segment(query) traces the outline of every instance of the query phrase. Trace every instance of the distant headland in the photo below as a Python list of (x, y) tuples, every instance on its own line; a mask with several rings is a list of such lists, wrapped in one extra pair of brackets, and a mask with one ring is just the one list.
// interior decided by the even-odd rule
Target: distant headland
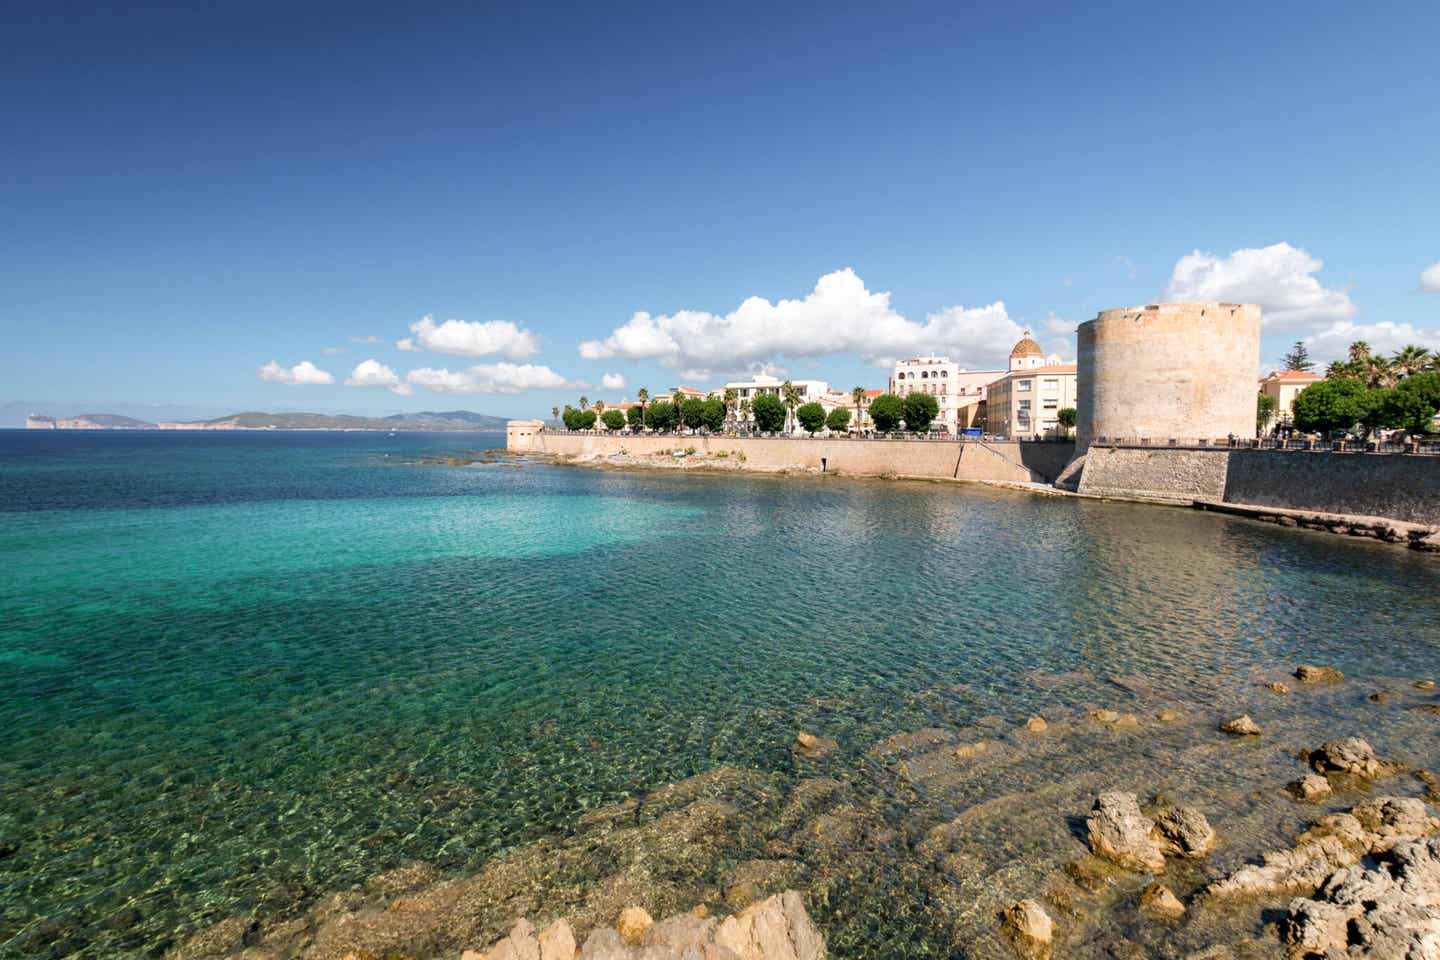
[(284, 413), (242, 412), (212, 419), (147, 421), (110, 413), (84, 413), (69, 417), (55, 417), (33, 413), (25, 419), (25, 429), (52, 430), (302, 430), (347, 431), (468, 431), (503, 430), (508, 419), (465, 411), (427, 412), (368, 417), (300, 412)]

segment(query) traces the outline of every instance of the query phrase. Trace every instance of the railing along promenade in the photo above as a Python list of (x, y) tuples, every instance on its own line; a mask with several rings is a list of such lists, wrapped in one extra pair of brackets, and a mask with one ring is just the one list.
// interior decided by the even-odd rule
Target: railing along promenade
[[(1109, 437), (1101, 435), (1089, 444), (1094, 447), (1201, 449), (1252, 449), (1303, 452), (1366, 453), (1395, 455), (1440, 456), (1440, 441), (1376, 441), (1223, 437), (1219, 438), (1170, 438), (1164, 439)], [(1074, 442), (1074, 437), (1007, 438), (989, 435), (978, 437), (892, 433), (854, 433), (819, 435), (733, 431), (705, 432), (648, 431), (644, 432), (553, 429), (547, 427), (544, 432), (551, 435), (670, 438), (680, 441), (699, 438), (704, 439), (865, 441), (948, 443), (990, 443), (994, 442), (1061, 443)]]
[(1331, 452), (1335, 453), (1440, 456), (1440, 442), (1356, 440), (1329, 440), (1294, 438), (1174, 438), (1162, 439), (1109, 437), (1101, 435), (1092, 440), (1091, 447), (1208, 449), (1252, 449), (1306, 452)]

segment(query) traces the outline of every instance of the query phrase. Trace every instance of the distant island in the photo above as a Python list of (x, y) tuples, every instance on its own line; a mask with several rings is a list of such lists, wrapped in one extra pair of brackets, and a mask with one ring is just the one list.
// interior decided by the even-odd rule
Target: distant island
[(508, 419), (465, 411), (427, 412), (368, 417), (297, 412), (286, 413), (244, 412), (206, 420), (166, 420), (151, 422), (114, 414), (88, 413), (60, 418), (37, 414), (27, 416), (25, 429), (58, 430), (309, 430), (342, 431), (472, 431), (503, 430)]

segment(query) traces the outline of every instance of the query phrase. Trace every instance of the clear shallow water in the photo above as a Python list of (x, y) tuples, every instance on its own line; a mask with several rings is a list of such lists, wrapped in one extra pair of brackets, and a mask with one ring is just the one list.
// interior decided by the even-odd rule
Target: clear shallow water
[(1038, 497), (977, 487), (599, 471), (537, 465), (414, 466), (414, 460), (501, 445), (499, 435), (241, 434), (182, 435), (0, 433), (0, 954), (20, 956), (41, 924), (59, 927), (51, 954), (154, 953), (176, 934), (237, 911), (277, 912), (414, 858), (463, 872), (504, 849), (572, 822), (580, 812), (725, 763), (787, 771), (795, 729), (814, 725), (856, 750), (897, 731), (1086, 701), (1096, 686), (1036, 684), (1036, 675), (1092, 676), (1191, 701), (1282, 662), (1321, 661), (1361, 674), (1429, 675), (1440, 643), (1435, 615), (1440, 563), (1412, 552), (1184, 511)]

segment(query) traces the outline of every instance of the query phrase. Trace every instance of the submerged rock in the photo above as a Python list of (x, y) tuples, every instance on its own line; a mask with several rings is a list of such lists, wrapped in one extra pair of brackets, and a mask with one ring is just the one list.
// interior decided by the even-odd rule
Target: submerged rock
[(1344, 675), (1342, 671), (1333, 667), (1302, 664), (1296, 667), (1295, 675), (1300, 682), (1306, 684), (1329, 683), (1337, 683), (1343, 681)]
[(1266, 688), (1277, 694), (1288, 695), (1291, 691), (1288, 685), (1281, 681), (1270, 681), (1263, 684)]
[(1153, 882), (1141, 892), (1140, 903), (1141, 910), (1151, 915), (1168, 919), (1178, 919), (1184, 916), (1186, 909), (1184, 905), (1169, 888), (1158, 882)]
[(1032, 715), (1026, 722), (1024, 726), (1026, 730), (1032, 733), (1043, 733), (1048, 729), (1049, 725), (1043, 717), (1038, 715)]
[(1024, 899), (1014, 904), (1005, 911), (1002, 923), (1002, 931), (1019, 956), (1025, 960), (1049, 960), (1053, 950), (1053, 922), (1041, 905), (1033, 899)]
[(1162, 849), (1165, 853), (1173, 854), (1193, 859), (1203, 858), (1215, 849), (1217, 838), (1216, 834), (1204, 814), (1191, 806), (1167, 806), (1155, 816), (1156, 829)]
[(1155, 834), (1155, 823), (1143, 814), (1134, 795), (1118, 791), (1103, 793), (1097, 798), (1087, 821), (1088, 836), (1091, 848), (1096, 854), (1121, 866), (1139, 872), (1155, 873), (1164, 869), (1164, 854)]
[(1434, 680), (1426, 679), (1414, 681), (1414, 687), (1421, 690), (1430, 690), (1434, 689), (1436, 685)]
[(1309, 753), (1305, 759), (1318, 772), (1337, 772), (1350, 774), (1365, 779), (1374, 779), (1397, 772), (1397, 765), (1382, 761), (1367, 741), (1356, 737), (1347, 737), (1329, 741)]
[(1242, 715), (1220, 724), (1220, 730), (1235, 736), (1255, 736), (1261, 733), (1260, 727), (1247, 715)]
[(802, 732), (797, 735), (794, 749), (798, 754), (811, 759), (817, 759), (833, 752), (838, 748), (838, 743), (833, 740), (819, 737), (809, 732)]
[(1297, 799), (1307, 802), (1317, 802), (1331, 795), (1332, 789), (1327, 778), (1317, 774), (1309, 774), (1299, 779), (1294, 781), (1287, 785), (1287, 790)]

